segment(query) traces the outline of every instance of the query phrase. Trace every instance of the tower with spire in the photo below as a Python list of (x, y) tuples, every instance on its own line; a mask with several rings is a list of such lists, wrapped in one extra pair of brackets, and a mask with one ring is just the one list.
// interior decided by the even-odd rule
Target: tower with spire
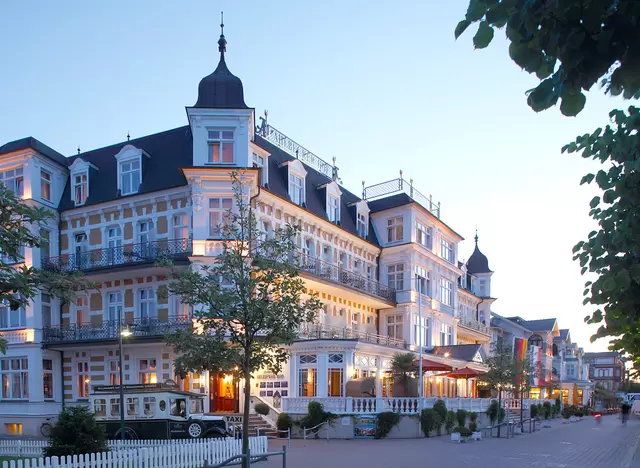
[[(248, 107), (244, 100), (243, 82), (229, 70), (226, 61), (227, 40), (224, 34), (224, 24), (222, 16), (221, 32), (218, 42), (219, 60), (218, 65), (212, 73), (201, 79), (198, 88), (198, 96), (195, 105), (186, 109), (193, 138), (193, 166), (222, 165), (226, 167), (251, 167), (250, 160), (249, 141), (253, 137), (254, 127), (254, 109)], [(213, 156), (212, 151), (221, 151), (220, 147), (212, 147), (216, 131), (226, 131), (225, 139), (231, 141), (230, 148), (223, 158), (217, 154)]]
[(478, 233), (476, 229), (476, 233), (474, 238), (475, 242), (475, 247), (473, 252), (466, 264), (467, 273), (472, 276), (474, 285), (473, 289), (477, 295), (483, 298), (482, 302), (479, 306), (479, 320), (485, 322), (490, 321), (491, 311), (491, 305), (496, 299), (491, 297), (491, 279), (493, 272), (489, 267), (489, 263), (487, 258), (480, 250), (478, 244)]

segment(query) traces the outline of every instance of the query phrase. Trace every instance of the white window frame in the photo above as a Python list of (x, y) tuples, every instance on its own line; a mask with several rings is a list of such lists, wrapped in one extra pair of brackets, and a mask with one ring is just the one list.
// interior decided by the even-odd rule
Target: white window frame
[(90, 392), (90, 364), (88, 359), (79, 359), (81, 360), (76, 360), (74, 368), (75, 369), (76, 383), (76, 391), (78, 399), (88, 399)]
[[(53, 360), (44, 358), (42, 363), (43, 367), (43, 393), (45, 401), (52, 400), (54, 399), (56, 394), (55, 387), (55, 378), (53, 368)], [(48, 387), (50, 391), (48, 395), (46, 391), (45, 391), (47, 380), (49, 381)], [(49, 365), (45, 365), (45, 362), (49, 363)]]
[(153, 288), (142, 288), (137, 291), (137, 293), (139, 304), (139, 311), (140, 319), (145, 320), (152, 320), (157, 319), (156, 294)]
[(397, 264), (392, 264), (387, 266), (387, 285), (391, 288), (395, 289), (396, 291), (400, 291), (404, 290), (404, 264), (401, 263)]
[(389, 243), (402, 242), (404, 237), (403, 226), (403, 216), (395, 216), (387, 219), (387, 242)]
[(416, 223), (416, 242), (426, 248), (431, 250), (433, 245), (433, 230), (431, 226), (428, 226), (418, 221)]
[(4, 184), (7, 189), (13, 192), (16, 197), (24, 197), (24, 171), (22, 166), (11, 169), (7, 169), (0, 173), (0, 182)]
[(119, 317), (121, 320), (124, 318), (123, 307), (123, 292), (119, 291), (111, 291), (107, 292), (107, 319), (112, 323), (117, 323)]
[[(52, 324), (52, 318), (53, 320), (51, 302), (52, 298), (50, 294), (42, 292), (40, 296), (41, 298), (42, 320), (42, 327), (50, 327)], [(45, 319), (48, 315), (48, 324)]]
[(189, 239), (189, 216), (185, 213), (176, 213), (172, 215), (172, 221), (173, 239)]
[(155, 239), (155, 228), (154, 224), (152, 220), (146, 219), (148, 220), (143, 220), (138, 223), (138, 244), (148, 244), (152, 243)]
[(53, 176), (50, 170), (40, 168), (40, 175), (41, 199), (50, 202), (52, 201), (52, 190)]
[(453, 283), (447, 279), (441, 276), (440, 281), (440, 302), (444, 305), (453, 307), (454, 300), (453, 295), (454, 292)]
[(421, 293), (422, 296), (431, 297), (432, 291), (431, 272), (422, 267), (416, 266), (415, 271), (416, 292)]
[[(234, 165), (236, 160), (235, 141), (236, 130), (233, 128), (207, 128), (207, 143), (208, 147), (207, 156), (207, 164), (212, 165)], [(224, 149), (230, 145), (232, 149), (232, 161), (223, 161)], [(219, 161), (215, 161), (213, 155), (213, 147), (217, 145), (218, 147), (218, 155)]]
[[(207, 210), (208, 234), (210, 238), (222, 238), (224, 226), (231, 222), (231, 214), (230, 212), (233, 208), (233, 198), (229, 197), (212, 197), (208, 199)], [(212, 207), (214, 200), (219, 205), (216, 207)]]
[[(118, 161), (118, 186), (121, 196), (135, 194), (139, 192), (139, 188), (142, 183), (142, 158), (139, 156), (125, 159)], [(129, 190), (125, 192), (125, 183), (124, 185), (125, 178), (129, 178)], [(138, 183), (134, 190), (134, 176), (137, 172), (138, 176)], [(129, 169), (125, 170), (125, 165), (129, 165)], [(133, 168), (134, 164), (137, 164), (137, 168)]]
[(15, 310), (11, 310), (8, 301), (0, 301), (0, 330), (10, 330), (23, 329), (27, 327), (26, 308), (23, 306)]
[(47, 228), (40, 228), (40, 241), (41, 245), (40, 247), (41, 257), (41, 261), (43, 262), (51, 257), (51, 243), (52, 231)]
[(330, 222), (335, 223), (340, 221), (340, 199), (330, 195), (327, 195), (327, 215)]
[[(138, 383), (142, 384), (145, 383), (157, 383), (157, 370), (158, 370), (156, 358), (142, 358), (138, 360)], [(145, 368), (143, 368), (143, 363), (146, 363)], [(148, 382), (147, 380), (148, 375)]]
[(112, 359), (107, 361), (107, 370), (108, 376), (107, 374), (109, 385), (119, 385), (120, 380), (119, 369), (119, 359)]
[[(89, 297), (85, 295), (77, 295), (74, 306), (75, 312), (74, 324), (81, 325), (85, 325), (89, 323), (89, 309), (90, 311)], [(81, 316), (81, 320), (77, 319)]]
[(25, 356), (17, 356), (13, 357), (0, 359), (0, 400), (22, 400), (29, 399), (29, 393), (28, 358)]
[(385, 322), (387, 335), (390, 338), (401, 340), (403, 339), (403, 317), (400, 313), (386, 316)]
[(443, 323), (441, 323), (440, 332), (440, 346), (449, 346), (453, 345), (453, 326)]
[[(85, 204), (88, 197), (89, 189), (89, 178), (88, 171), (78, 172), (72, 173), (72, 198), (74, 202), (75, 206), (81, 206)], [(80, 179), (78, 182), (78, 178)]]
[(300, 206), (305, 203), (305, 189), (306, 177), (300, 174), (289, 172), (289, 195), (292, 202)]
[(441, 257), (450, 263), (455, 263), (455, 248), (453, 243), (444, 238), (441, 238)]
[(358, 212), (357, 215), (357, 233), (360, 237), (365, 238), (367, 237), (368, 233), (368, 216), (367, 214)]
[[(414, 332), (415, 344), (418, 346), (429, 347), (430, 343), (430, 336), (429, 332), (430, 324), (430, 318), (426, 317), (414, 316)], [(420, 323), (422, 320), (422, 324)]]

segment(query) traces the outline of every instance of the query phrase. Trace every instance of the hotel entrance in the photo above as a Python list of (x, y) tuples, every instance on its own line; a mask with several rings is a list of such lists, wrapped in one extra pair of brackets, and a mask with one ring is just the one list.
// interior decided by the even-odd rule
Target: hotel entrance
[(237, 384), (237, 380), (230, 374), (226, 374), (222, 372), (210, 372), (209, 393), (210, 412), (217, 412), (234, 413), (239, 412)]

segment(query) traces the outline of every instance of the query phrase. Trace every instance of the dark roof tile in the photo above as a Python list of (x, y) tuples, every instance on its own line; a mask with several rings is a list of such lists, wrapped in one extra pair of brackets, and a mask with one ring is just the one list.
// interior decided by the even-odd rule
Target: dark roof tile
[(0, 155), (31, 148), (38, 152), (44, 156), (61, 165), (67, 167), (70, 161), (64, 156), (38, 140), (32, 137), (25, 138), (6, 143), (0, 147)]

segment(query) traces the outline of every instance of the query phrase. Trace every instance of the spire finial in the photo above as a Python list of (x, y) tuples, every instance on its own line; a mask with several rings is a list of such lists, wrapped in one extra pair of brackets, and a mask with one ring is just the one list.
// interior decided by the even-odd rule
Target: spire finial
[(478, 241), (478, 230), (476, 226), (475, 238), (473, 239), (475, 239), (475, 243), (477, 247)]
[(78, 146), (77, 151), (78, 154), (82, 153), (81, 152), (80, 146)]
[(127, 136), (127, 141), (130, 141), (130, 131), (128, 131)]
[(224, 35), (224, 27), (223, 12), (221, 12), (221, 23), (220, 25), (221, 29), (221, 33), (220, 38), (218, 42), (219, 46), (219, 50), (221, 54), (221, 59), (224, 58), (224, 53), (226, 50), (226, 46), (227, 42)]

